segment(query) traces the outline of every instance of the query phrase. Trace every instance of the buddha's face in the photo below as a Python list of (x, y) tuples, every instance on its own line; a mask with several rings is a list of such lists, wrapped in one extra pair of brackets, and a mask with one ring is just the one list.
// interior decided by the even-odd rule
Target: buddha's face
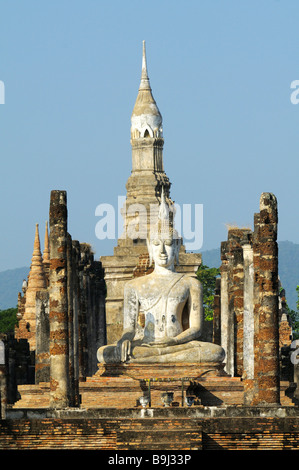
[(159, 236), (151, 240), (150, 247), (152, 258), (155, 264), (155, 266), (159, 266), (164, 267), (169, 269), (173, 268), (176, 255), (177, 245), (177, 240), (173, 239), (171, 236), (167, 237), (163, 237)]

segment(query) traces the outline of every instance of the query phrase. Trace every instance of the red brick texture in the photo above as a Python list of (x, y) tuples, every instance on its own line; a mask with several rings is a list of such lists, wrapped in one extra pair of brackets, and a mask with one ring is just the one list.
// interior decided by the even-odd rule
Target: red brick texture
[(291, 418), (240, 418), (236, 417), (224, 418), (173, 418), (166, 417), (160, 418), (127, 419), (123, 418), (81, 419), (40, 419), (4, 420), (0, 421), (0, 450), (11, 449), (44, 449), (119, 450), (208, 450), (290, 450), (299, 448), (299, 419), (295, 417)]
[(255, 317), (255, 383), (256, 391), (252, 404), (279, 404), (280, 400), (279, 387), (280, 378), (279, 361), (279, 336), (278, 313), (278, 256), (277, 233), (277, 202), (275, 196), (269, 193), (263, 193), (260, 200), (260, 212), (256, 215), (253, 238), (254, 264), (256, 288), (255, 291), (255, 305), (254, 309)]

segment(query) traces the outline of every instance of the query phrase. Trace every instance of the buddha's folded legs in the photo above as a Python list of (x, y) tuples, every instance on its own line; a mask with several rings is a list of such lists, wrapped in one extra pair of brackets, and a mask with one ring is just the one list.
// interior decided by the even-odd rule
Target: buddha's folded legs
[[(141, 345), (136, 345), (132, 344), (132, 356), (128, 362), (137, 363), (144, 363), (191, 362), (199, 363), (208, 362), (222, 362), (225, 355), (223, 348), (216, 344), (198, 341), (195, 340), (188, 343), (170, 346), (161, 347), (157, 347)], [(110, 345), (99, 348), (97, 356), (100, 363), (120, 363), (121, 361), (119, 350), (116, 345)]]
[(100, 363), (107, 363), (105, 364), (114, 363), (120, 363), (121, 359), (119, 351), (116, 345), (114, 344), (112, 345), (108, 345), (100, 347), (97, 352), (97, 358)]
[(129, 362), (155, 363), (160, 362), (164, 363), (171, 362), (193, 362), (197, 363), (210, 362), (222, 362), (225, 354), (223, 348), (215, 344), (197, 341), (191, 341), (189, 343), (163, 347), (158, 347), (136, 346), (133, 350), (132, 357)]

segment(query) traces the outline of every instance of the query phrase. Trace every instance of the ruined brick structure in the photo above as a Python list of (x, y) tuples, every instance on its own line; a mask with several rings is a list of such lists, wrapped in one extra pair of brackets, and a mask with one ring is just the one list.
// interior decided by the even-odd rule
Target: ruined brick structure
[[(0, 449), (94, 449), (117, 450), (144, 449), (148, 450), (249, 449), (295, 449), (299, 447), (298, 366), (290, 367), (290, 354), (299, 361), (286, 308), (284, 292), (279, 290), (277, 231), (277, 201), (272, 193), (261, 194), (259, 211), (254, 217), (254, 229), (233, 227), (228, 230), (227, 240), (221, 244), (221, 275), (216, 281), (213, 322), (204, 331), (201, 339), (221, 345), (226, 351), (225, 363), (207, 369), (205, 363), (137, 363), (97, 364), (96, 353), (99, 347), (116, 341), (122, 333), (124, 284), (127, 280), (148, 275), (154, 270), (147, 251), (146, 238), (151, 210), (160, 200), (162, 188), (170, 205), (170, 183), (163, 166), (163, 147), (162, 118), (151, 92), (148, 76), (144, 47), (141, 82), (131, 121), (132, 171), (127, 183), (127, 197), (123, 212), (125, 216), (124, 234), (118, 239), (113, 256), (102, 256), (100, 261), (95, 261), (90, 245), (73, 240), (68, 231), (66, 191), (51, 191), (49, 223), (46, 227), (43, 255), (40, 245), (38, 224), (36, 228), (31, 268), (18, 297), (18, 325), (13, 336), (3, 334), (0, 338)], [(183, 245), (179, 254), (178, 272), (194, 276), (201, 262), (200, 253), (187, 253)], [(160, 396), (167, 391), (173, 393), (172, 405), (165, 408)], [(141, 397), (150, 397), (150, 403), (143, 409)], [(145, 319), (140, 316), (137, 321), (142, 325)], [(141, 205), (146, 208), (145, 213), (139, 210)], [(190, 407), (187, 398), (194, 400)]]
[[(290, 347), (291, 339), (291, 328), (284, 307), (284, 300), (280, 301), (278, 267), (277, 225), (278, 219), (276, 197), (270, 193), (262, 193), (260, 200), (260, 212), (254, 215), (254, 230), (235, 228), (228, 229), (228, 240), (221, 244), (221, 292), (219, 302), (222, 308), (216, 307), (216, 318), (220, 318), (216, 326), (219, 331), (214, 333), (226, 351), (226, 370), (230, 375), (242, 377), (245, 389), (244, 399), (246, 404), (280, 404), (280, 380), (281, 376), (280, 359), (282, 345)], [(288, 356), (287, 363), (291, 364)]]
[(90, 245), (73, 240), (67, 230), (67, 204), (65, 191), (51, 191), (49, 222), (50, 226), (50, 237), (46, 223), (44, 255), (41, 254), (38, 225), (36, 227), (32, 262), (27, 282), (23, 283), (23, 296), (19, 292), (18, 303), (18, 325), (15, 330), (15, 340), (28, 340), (31, 360), (35, 369), (35, 383), (51, 382), (52, 407), (79, 406), (79, 382), (91, 375), (97, 370), (96, 355), (97, 348), (106, 342), (105, 319), (105, 286), (101, 262), (95, 261)]

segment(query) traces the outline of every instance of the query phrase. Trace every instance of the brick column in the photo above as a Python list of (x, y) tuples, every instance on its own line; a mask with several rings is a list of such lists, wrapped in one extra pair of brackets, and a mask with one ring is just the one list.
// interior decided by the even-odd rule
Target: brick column
[(49, 295), (47, 291), (40, 291), (36, 293), (36, 340), (35, 363), (35, 383), (45, 382), (49, 382), (50, 378), (50, 363), (49, 340), (50, 333), (49, 316)]
[(50, 309), (49, 307), (50, 330), (50, 407), (55, 408), (62, 409), (69, 406), (69, 376), (68, 331), (68, 307), (67, 284), (67, 199), (65, 191), (52, 191), (51, 195), (49, 221), (50, 221), (50, 260), (49, 281)]
[(230, 246), (232, 268), (231, 273), (231, 288), (230, 290), (232, 299), (231, 304), (232, 312), (231, 312), (234, 348), (234, 376), (242, 376), (243, 370), (243, 307), (244, 309), (243, 300), (243, 284), (244, 280), (243, 261), (243, 251), (241, 245), (241, 241), (243, 237), (243, 229), (230, 229), (228, 233), (228, 238)]
[[(87, 304), (86, 293), (87, 275), (83, 265), (82, 267), (81, 265), (79, 275), (80, 289), (79, 322), (80, 327), (79, 334), (79, 381), (84, 381), (87, 375), (88, 366), (87, 335)], [(79, 249), (82, 257), (82, 243)]]
[(291, 353), (290, 357), (292, 365), (293, 365), (293, 381), (296, 385), (296, 388), (294, 393), (294, 397), (298, 400), (299, 400), (299, 339), (292, 341), (290, 348), (290, 353)]
[(260, 404), (271, 405), (280, 403), (279, 349), (278, 301), (278, 260), (277, 227), (278, 222), (276, 197), (270, 193), (262, 193), (260, 200), (260, 212), (255, 218), (255, 228), (253, 248), (254, 249), (255, 287), (255, 304), (254, 308), (255, 320), (255, 359), (254, 370), (255, 382), (255, 395), (253, 400), (253, 404)]
[(226, 356), (225, 361), (226, 364), (225, 369), (228, 374), (233, 375), (233, 362), (231, 356), (230, 346), (229, 329), (229, 300), (228, 296), (229, 274), (229, 264), (227, 256), (227, 242), (221, 242), (221, 257), (222, 263), (220, 268), (221, 276), (221, 284), (220, 288), (221, 296), (221, 332), (220, 330), (221, 338), (221, 345), (225, 351)]
[(80, 289), (79, 272), (80, 250), (80, 246), (79, 241), (74, 241), (73, 239), (72, 244), (73, 272), (73, 304), (74, 326), (74, 376), (75, 388), (79, 391), (79, 367), (81, 344), (81, 335), (80, 312)]
[[(222, 250), (222, 259), (221, 276), (222, 280), (221, 291), (221, 307), (225, 317), (221, 316), (222, 330), (225, 334), (223, 339), (226, 344), (226, 370), (231, 376), (242, 375), (242, 360), (243, 352), (242, 348), (243, 334), (243, 279), (242, 250), (240, 244), (240, 238), (243, 232), (239, 229), (230, 229), (228, 233), (228, 241), (221, 244)], [(222, 286), (227, 291), (222, 293)], [(222, 305), (223, 296), (225, 304)]]
[(244, 306), (243, 329), (243, 373), (244, 395), (244, 403), (249, 405), (252, 401), (252, 396), (254, 373), (254, 299), (253, 295), (254, 289), (253, 251), (251, 243), (244, 243), (243, 246), (244, 274)]
[(244, 368), (244, 297), (245, 289), (244, 282), (245, 278), (243, 248), (244, 243), (246, 244), (251, 239), (252, 233), (250, 229), (246, 228), (230, 228), (228, 232), (228, 238), (227, 242), (222, 242), (221, 247), (221, 256), (222, 264), (220, 269), (221, 273), (221, 321), (221, 344), (226, 352), (226, 372), (233, 376), (243, 376)]
[(73, 263), (73, 253), (72, 240), (71, 236), (67, 233), (67, 278), (68, 322), (68, 330), (69, 352), (69, 377), (70, 399), (70, 406), (78, 406), (79, 402), (79, 396), (78, 383), (75, 379), (75, 349), (74, 318), (74, 278), (76, 274), (75, 267)]
[(0, 419), (5, 419), (6, 415), (7, 395), (7, 381), (6, 377), (7, 371), (6, 373), (5, 354), (5, 346), (4, 341), (0, 340)]
[(220, 278), (216, 278), (215, 291), (214, 295), (213, 316), (213, 343), (216, 344), (221, 345), (221, 280)]

